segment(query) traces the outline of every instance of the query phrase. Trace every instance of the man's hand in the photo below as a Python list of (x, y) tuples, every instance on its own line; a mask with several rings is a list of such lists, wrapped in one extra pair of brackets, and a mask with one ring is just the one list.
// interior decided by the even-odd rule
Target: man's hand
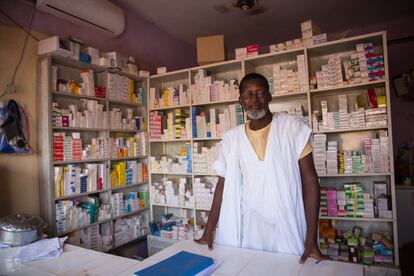
[(194, 239), (194, 241), (200, 244), (207, 244), (210, 250), (214, 249), (213, 248), (213, 243), (215, 235), (216, 228), (220, 213), (222, 199), (225, 179), (223, 177), (219, 177), (216, 187), (210, 212), (207, 223), (206, 223), (202, 237), (199, 239)]
[(207, 229), (206, 228), (201, 238), (199, 239), (194, 239), (194, 241), (200, 244), (207, 244), (209, 249), (211, 250), (213, 249), (214, 233), (208, 233)]
[(315, 242), (305, 242), (305, 249), (303, 254), (300, 260), (299, 261), (300, 264), (304, 264), (307, 258), (312, 258), (318, 260), (316, 261), (321, 261), (323, 258), (317, 245)]

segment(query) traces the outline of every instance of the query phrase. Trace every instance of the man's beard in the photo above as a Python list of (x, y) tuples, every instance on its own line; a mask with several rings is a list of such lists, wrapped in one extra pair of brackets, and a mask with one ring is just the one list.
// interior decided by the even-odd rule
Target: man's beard
[(266, 109), (254, 110), (248, 110), (247, 108), (246, 113), (247, 115), (250, 119), (255, 120), (261, 119), (266, 115), (267, 111)]

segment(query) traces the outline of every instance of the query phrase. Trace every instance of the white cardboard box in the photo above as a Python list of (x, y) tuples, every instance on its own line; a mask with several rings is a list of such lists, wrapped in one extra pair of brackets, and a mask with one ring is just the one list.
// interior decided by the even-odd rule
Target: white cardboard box
[(70, 49), (70, 45), (69, 41), (62, 39), (57, 36), (55, 36), (39, 41), (38, 48), (38, 55), (46, 54), (50, 53), (51, 54), (55, 54), (67, 57), (72, 55), (72, 53)]

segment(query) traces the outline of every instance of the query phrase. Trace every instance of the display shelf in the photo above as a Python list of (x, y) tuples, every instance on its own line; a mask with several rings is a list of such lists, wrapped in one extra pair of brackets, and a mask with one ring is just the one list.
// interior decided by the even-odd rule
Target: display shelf
[(173, 71), (171, 72), (167, 72), (163, 74), (159, 74), (153, 75), (150, 76), (150, 79), (155, 79), (162, 78), (174, 75), (184, 74), (187, 73), (188, 75), (188, 70), (186, 69), (182, 69), (180, 70)]
[(318, 175), (319, 178), (339, 177), (365, 177), (382, 176), (389, 176), (392, 174), (388, 173), (363, 173), (359, 174), (334, 174)]
[(108, 99), (109, 104), (110, 103), (124, 105), (134, 107), (138, 107), (143, 105), (141, 104), (129, 102), (113, 99)]
[[(39, 134), (39, 140), (42, 166), (41, 167), (41, 185), (40, 189), (41, 199), (41, 210), (42, 216), (49, 225), (48, 229), (51, 236), (56, 235), (62, 236), (70, 233), (105, 223), (110, 223), (112, 228), (112, 221), (118, 217), (114, 217), (60, 233), (57, 232), (56, 219), (56, 202), (63, 200), (83, 199), (91, 195), (96, 195), (103, 196), (105, 199), (110, 198), (114, 191), (121, 191), (127, 189), (126, 191), (137, 191), (143, 189), (148, 190), (148, 182), (138, 183), (131, 185), (119, 187), (111, 187), (100, 190), (59, 197), (55, 197), (54, 184), (54, 166), (61, 166), (73, 164), (100, 163), (106, 165), (102, 177), (107, 180), (104, 185), (110, 185), (110, 166), (112, 161), (122, 161), (139, 159), (139, 162), (148, 164), (147, 155), (133, 157), (115, 158), (111, 159), (110, 157), (79, 160), (53, 161), (53, 132), (82, 132), (82, 135), (86, 135), (85, 141), (89, 142), (89, 139), (94, 138), (99, 131), (99, 137), (110, 138), (112, 133), (119, 132), (130, 136), (139, 132), (145, 132), (145, 130), (130, 130), (103, 128), (57, 127), (53, 127), (52, 123), (53, 113), (53, 102), (57, 102), (64, 107), (68, 103), (78, 105), (79, 107), (82, 99), (94, 100), (105, 107), (103, 111), (109, 112), (110, 108), (115, 107), (119, 108), (124, 117), (126, 108), (134, 108), (134, 116), (147, 116), (147, 108), (146, 104), (140, 104), (93, 96), (71, 94), (70, 92), (62, 92), (56, 91), (56, 86), (53, 82), (52, 76), (58, 78), (80, 80), (80, 72), (84, 69), (92, 69), (95, 81), (97, 78), (96, 73), (111, 73), (125, 76), (140, 83), (139, 84), (140, 89), (144, 88), (146, 94), (148, 83), (147, 79), (101, 66), (82, 62), (70, 58), (50, 55), (44, 55), (39, 57), (38, 62), (38, 93), (40, 105), (39, 108), (39, 126), (42, 130)], [(119, 217), (128, 216), (139, 213), (150, 208), (145, 208), (136, 212), (125, 214)], [(108, 142), (105, 151), (110, 152), (110, 145)], [(57, 76), (55, 74), (54, 67), (58, 67)]]
[[(346, 93), (349, 97), (369, 88), (375, 88), (381, 96), (386, 96), (388, 126), (339, 129), (314, 132), (329, 134), (338, 139), (346, 139), (350, 144), (360, 145), (360, 135), (365, 134), (360, 132), (372, 132), (378, 130), (388, 130), (390, 157), (390, 172), (384, 173), (336, 174), (319, 175), (321, 185), (325, 182), (330, 185), (334, 182), (345, 180), (349, 178), (360, 178), (361, 182), (369, 182), (384, 179), (390, 186), (390, 203), (393, 214), (393, 219), (363, 218), (321, 217), (321, 219), (345, 220), (351, 223), (362, 223), (370, 226), (381, 225), (387, 223), (391, 225), (394, 244), (398, 244), (398, 238), (396, 218), (395, 190), (393, 150), (390, 102), (390, 83), (388, 75), (387, 48), (386, 32), (378, 32), (365, 35), (332, 41), (309, 47), (299, 48), (281, 52), (264, 54), (247, 58), (243, 60), (234, 60), (190, 68), (162, 75), (154, 76), (148, 81), (158, 87), (164, 87), (164, 85), (180, 81), (186, 84), (192, 84), (194, 74), (200, 69), (205, 69), (208, 75), (219, 79), (228, 80), (236, 75), (239, 81), (244, 74), (256, 72), (268, 77), (273, 77), (273, 64), (291, 62), (297, 62), (297, 55), (304, 55), (307, 76), (314, 77), (315, 69), (326, 62), (329, 57), (336, 54), (342, 58), (350, 58), (351, 52), (355, 52), (357, 44), (370, 42), (374, 44), (375, 50), (382, 51), (384, 58), (385, 80), (381, 80), (343, 86), (317, 89), (313, 89), (306, 92), (293, 92), (282, 94), (272, 95), (272, 106), (277, 112), (284, 111), (291, 111), (300, 104), (308, 115), (312, 116), (314, 101), (324, 99)], [(149, 156), (157, 156), (161, 153), (167, 155), (175, 154), (177, 149), (176, 140), (162, 140), (150, 139), (150, 152), (154, 152)], [(218, 137), (190, 138), (178, 142), (201, 142), (207, 145), (222, 140)], [(190, 107), (209, 105), (214, 108), (229, 102), (211, 102), (206, 103), (192, 103)], [(213, 176), (217, 175), (194, 172), (191, 177)], [(195, 218), (197, 211), (209, 211), (203, 208), (190, 207)], [(167, 206), (159, 204), (151, 203), (151, 207), (157, 206), (175, 208), (186, 208), (181, 206)], [(395, 264), (399, 264), (398, 250), (394, 250)], [(157, 215), (167, 210), (156, 210)], [(156, 176), (150, 172), (150, 183), (152, 183), (151, 176)], [(153, 144), (160, 141), (164, 144)], [(151, 208), (151, 215), (153, 218), (153, 212)], [(310, 122), (312, 126), (312, 117)]]
[(288, 99), (299, 98), (306, 97), (307, 96), (307, 92), (289, 92), (285, 93), (272, 95), (272, 99)]
[(180, 173), (176, 172), (178, 173), (170, 172), (151, 172), (151, 174), (156, 175), (177, 175), (188, 176), (192, 176), (192, 173)]
[(163, 207), (172, 208), (189, 209), (192, 210), (195, 208), (193, 207), (182, 206), (176, 205), (166, 205), (162, 204), (152, 203), (153, 206)]
[(122, 247), (124, 247), (135, 244), (135, 243), (146, 240), (147, 239), (147, 235), (143, 235), (124, 243), (116, 246), (106, 251), (106, 253), (110, 253), (115, 251)]
[(195, 209), (199, 211), (208, 211), (208, 212), (212, 210), (210, 208), (206, 208), (196, 207)]
[(394, 222), (394, 220), (393, 219), (381, 218), (364, 218), (346, 217), (337, 217), (323, 216), (319, 216), (319, 219), (325, 219), (336, 220), (353, 221), (362, 221), (379, 222)]
[(108, 131), (113, 132), (117, 132), (132, 133), (145, 132), (145, 130), (131, 130), (115, 129), (111, 129)]
[(110, 161), (124, 161), (138, 159), (142, 159), (147, 157), (147, 155), (141, 155), (139, 156), (132, 156), (128, 157), (114, 158), (110, 158)]
[(149, 183), (147, 182), (142, 182), (138, 183), (129, 185), (114, 187), (111, 187), (110, 189), (111, 191), (115, 191), (129, 188), (141, 186)]
[(58, 232), (57, 235), (59, 236), (63, 236), (73, 232), (79, 231), (96, 225), (107, 222), (111, 221), (111, 219), (106, 219), (108, 220), (104, 220), (101, 222), (96, 222), (80, 227), (69, 230), (62, 232)]
[(369, 41), (374, 43), (377, 45), (383, 45), (383, 38), (386, 32), (376, 32), (369, 34), (351, 37), (337, 40), (329, 41), (319, 44), (307, 47), (306, 46), (307, 53), (313, 56), (332, 54), (332, 53), (345, 52), (349, 51), (350, 49), (354, 50), (356, 44), (363, 43)]
[(313, 89), (308, 92), (311, 94), (321, 94), (331, 92), (337, 92), (339, 93), (356, 91), (354, 90), (359, 89), (366, 89), (373, 86), (381, 86), (385, 85), (386, 81), (384, 80), (379, 80), (377, 81), (373, 81), (362, 83), (334, 87), (315, 89)]
[(196, 172), (195, 171), (194, 176), (219, 176), (217, 174), (213, 173), (204, 173)]
[(107, 70), (109, 73), (122, 75), (134, 80), (137, 81), (143, 82), (143, 81), (147, 80), (147, 78), (138, 76), (136, 75), (131, 74), (118, 70), (108, 68)]
[(399, 185), (395, 185), (396, 190), (397, 189), (406, 190), (414, 190), (414, 186), (409, 186)]
[(207, 141), (212, 140), (212, 141), (216, 140), (220, 140), (223, 138), (213, 137), (207, 137), (205, 138), (194, 138), (191, 140), (196, 141)]
[(78, 60), (73, 59), (69, 57), (65, 57), (57, 55), (52, 55), (51, 58), (52, 58), (52, 62), (61, 65), (81, 70), (84, 69), (91, 69), (94, 71), (99, 72), (103, 72), (107, 70), (107, 68), (106, 67), (90, 63), (86, 63)]
[(99, 101), (107, 101), (107, 99), (106, 98), (102, 98), (93, 96), (81, 95), (71, 94), (67, 92), (65, 92), (53, 91), (52, 94), (54, 96), (64, 97), (66, 98), (83, 99), (87, 99)]
[(353, 132), (362, 131), (377, 130), (388, 129), (388, 126), (378, 126), (374, 127), (370, 127), (354, 128), (340, 129), (321, 131), (315, 131), (312, 133), (316, 134), (320, 134), (327, 133), (325, 134), (332, 133), (336, 133)]
[(97, 131), (101, 132), (108, 131), (108, 129), (104, 128), (90, 128), (72, 127), (53, 127), (53, 130), (70, 131)]
[(266, 60), (277, 57), (282, 56), (286, 56), (291, 57), (296, 56), (302, 54), (304, 54), (305, 48), (303, 47), (298, 47), (300, 48), (296, 48), (277, 52), (271, 53), (261, 54), (257, 56), (248, 57), (243, 60), (246, 62), (252, 63), (256, 66), (261, 65), (264, 63), (269, 63), (268, 61), (266, 62)]
[(150, 139), (149, 141), (152, 143), (158, 143), (175, 142), (189, 142), (193, 139), (173, 139), (169, 140), (159, 139)]
[(83, 163), (91, 163), (100, 162), (104, 162), (109, 160), (109, 158), (100, 158), (96, 159), (89, 159), (77, 160), (59, 161), (54, 161), (53, 164), (56, 165), (72, 164)]
[(215, 101), (211, 102), (199, 103), (193, 103), (192, 106), (202, 106), (215, 105), (230, 104), (239, 102), (239, 99), (233, 99), (231, 100)]
[(111, 191), (111, 188), (107, 188), (107, 189), (93, 191), (77, 194), (70, 195), (61, 197), (55, 198), (55, 201), (68, 199), (75, 198), (76, 198), (93, 194), (102, 193), (106, 192)]
[(166, 107), (152, 108), (148, 110), (150, 111), (157, 111), (164, 110), (179, 109), (190, 108), (190, 105), (188, 104), (186, 105), (172, 106)]
[(145, 208), (144, 208), (131, 212), (127, 213), (117, 216), (113, 216), (111, 220), (114, 220), (130, 216), (136, 215), (144, 211), (149, 210), (149, 208), (147, 207)]

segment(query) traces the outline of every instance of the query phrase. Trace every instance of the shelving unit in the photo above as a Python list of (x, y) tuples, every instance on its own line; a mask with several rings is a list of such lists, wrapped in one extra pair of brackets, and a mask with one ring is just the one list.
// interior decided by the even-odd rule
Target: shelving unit
[[(38, 80), (40, 113), (40, 130), (41, 174), (41, 208), (42, 216), (47, 222), (49, 226), (49, 234), (55, 236), (72, 235), (77, 231), (82, 231), (97, 226), (100, 234), (107, 231), (106, 236), (112, 236), (110, 250), (115, 248), (115, 222), (122, 218), (134, 217), (141, 214), (148, 223), (150, 215), (149, 209), (149, 203), (136, 209), (126, 210), (123, 214), (115, 216), (112, 212), (111, 198), (114, 193), (122, 192), (126, 195), (131, 192), (148, 191), (148, 181), (134, 183), (118, 186), (111, 177), (111, 170), (115, 163), (125, 161), (136, 161), (145, 164), (148, 171), (148, 157), (147, 153), (137, 155), (132, 152), (124, 157), (113, 157), (110, 140), (121, 135), (125, 139), (141, 133), (146, 136), (147, 107), (146, 103), (148, 79), (137, 77), (133, 75), (92, 64), (85, 63), (65, 57), (47, 55), (39, 57), (38, 68), (39, 75)], [(106, 83), (98, 78), (98, 74), (112, 74), (124, 76), (134, 81), (134, 90), (143, 89), (141, 103), (109, 98), (107, 88), (105, 98), (87, 95), (73, 94), (69, 92), (56, 91), (56, 80), (60, 78), (74, 80), (81, 83), (80, 71), (87, 69), (93, 70), (94, 85), (108, 88)], [(85, 192), (56, 196), (55, 185), (55, 167), (70, 165), (86, 166), (86, 164), (103, 164), (103, 187)], [(111, 216), (99, 220), (96, 212), (96, 218), (95, 222), (79, 227), (58, 232), (56, 209), (56, 203), (66, 200), (77, 200), (84, 203), (92, 195), (99, 198), (99, 204), (106, 204), (111, 206)], [(81, 100), (94, 100), (103, 106), (106, 116), (103, 120), (107, 122), (106, 127), (99, 128), (56, 126), (53, 122), (53, 102), (57, 102), (61, 108), (66, 108), (70, 105), (80, 106)], [(70, 135), (74, 133), (79, 133), (83, 143), (88, 143), (92, 138), (101, 137), (107, 139), (107, 148), (101, 149), (108, 154), (99, 158), (91, 158), (79, 160), (68, 160), (58, 161), (54, 160), (54, 133), (63, 133)], [(115, 108), (121, 113), (122, 118), (126, 118), (127, 108), (131, 109), (133, 116), (141, 116), (144, 120), (139, 129), (125, 129), (113, 128), (109, 112)], [(148, 138), (143, 140), (144, 150), (148, 148)], [(139, 236), (133, 240), (139, 240), (143, 236)]]
[[(385, 32), (378, 32), (365, 35), (323, 43), (319, 45), (281, 52), (266, 54), (248, 58), (244, 60), (235, 60), (191, 68), (161, 75), (152, 76), (147, 87), (157, 87), (161, 89), (170, 86), (176, 87), (181, 82), (188, 87), (192, 84), (195, 74), (201, 69), (206, 69), (215, 80), (225, 80), (236, 79), (240, 81), (245, 74), (253, 72), (259, 73), (270, 79), (273, 78), (273, 65), (278, 64), (283, 68), (298, 70), (298, 55), (304, 55), (304, 64), (308, 86), (309, 81), (327, 60), (329, 56), (336, 55), (345, 60), (354, 51), (357, 44), (371, 42), (382, 52), (384, 59), (385, 76), (384, 80), (377, 80), (361, 83), (325, 88), (305, 88), (283, 93), (276, 93), (272, 95), (273, 100), (270, 105), (271, 111), (276, 112), (289, 110), (301, 105), (303, 115), (309, 117), (308, 122), (311, 127), (313, 126), (311, 115), (313, 111), (318, 109), (318, 100), (343, 95), (350, 97), (357, 93), (363, 93), (370, 88), (376, 88), (386, 99), (387, 125), (383, 126), (338, 129), (319, 131), (315, 131), (314, 134), (325, 134), (331, 139), (343, 142), (353, 150), (359, 150), (363, 137), (371, 137), (378, 131), (386, 130), (388, 134), (389, 158), (389, 172), (334, 174), (325, 174), (319, 176), (321, 186), (338, 188), (345, 182), (361, 181), (365, 190), (372, 189), (372, 181), (383, 181), (387, 184), (393, 218), (359, 218), (337, 217), (321, 217), (321, 219), (328, 219), (346, 224), (348, 228), (352, 223), (368, 225), (372, 229), (386, 229), (392, 231), (393, 244), (398, 246), (398, 241), (395, 194), (394, 170), (390, 100), (390, 94), (387, 57), (387, 41)], [(179, 141), (159, 140), (150, 139), (150, 157), (168, 154), (177, 153), (177, 146), (172, 146), (178, 142), (189, 142), (193, 151), (195, 143), (212, 143), (220, 141), (219, 137), (197, 138)], [(189, 110), (190, 118), (192, 108), (202, 106), (213, 107), (238, 102), (237, 97), (233, 100), (227, 100), (198, 103), (197, 101), (181, 107)], [(170, 210), (168, 206), (160, 206), (151, 202), (151, 213), (152, 219), (160, 219), (161, 215)], [(197, 208), (197, 200), (191, 214), (197, 227), (197, 211), (208, 211), (208, 208)], [(213, 176), (213, 173), (198, 173), (192, 170), (191, 177), (192, 185), (196, 176)], [(393, 249), (394, 264), (398, 266), (399, 262), (398, 250)], [(149, 108), (149, 112), (168, 109), (175, 109), (180, 107), (165, 107), (161, 108)], [(154, 177), (156, 173), (150, 173), (150, 185), (155, 182)], [(193, 100), (192, 90), (189, 96)]]

